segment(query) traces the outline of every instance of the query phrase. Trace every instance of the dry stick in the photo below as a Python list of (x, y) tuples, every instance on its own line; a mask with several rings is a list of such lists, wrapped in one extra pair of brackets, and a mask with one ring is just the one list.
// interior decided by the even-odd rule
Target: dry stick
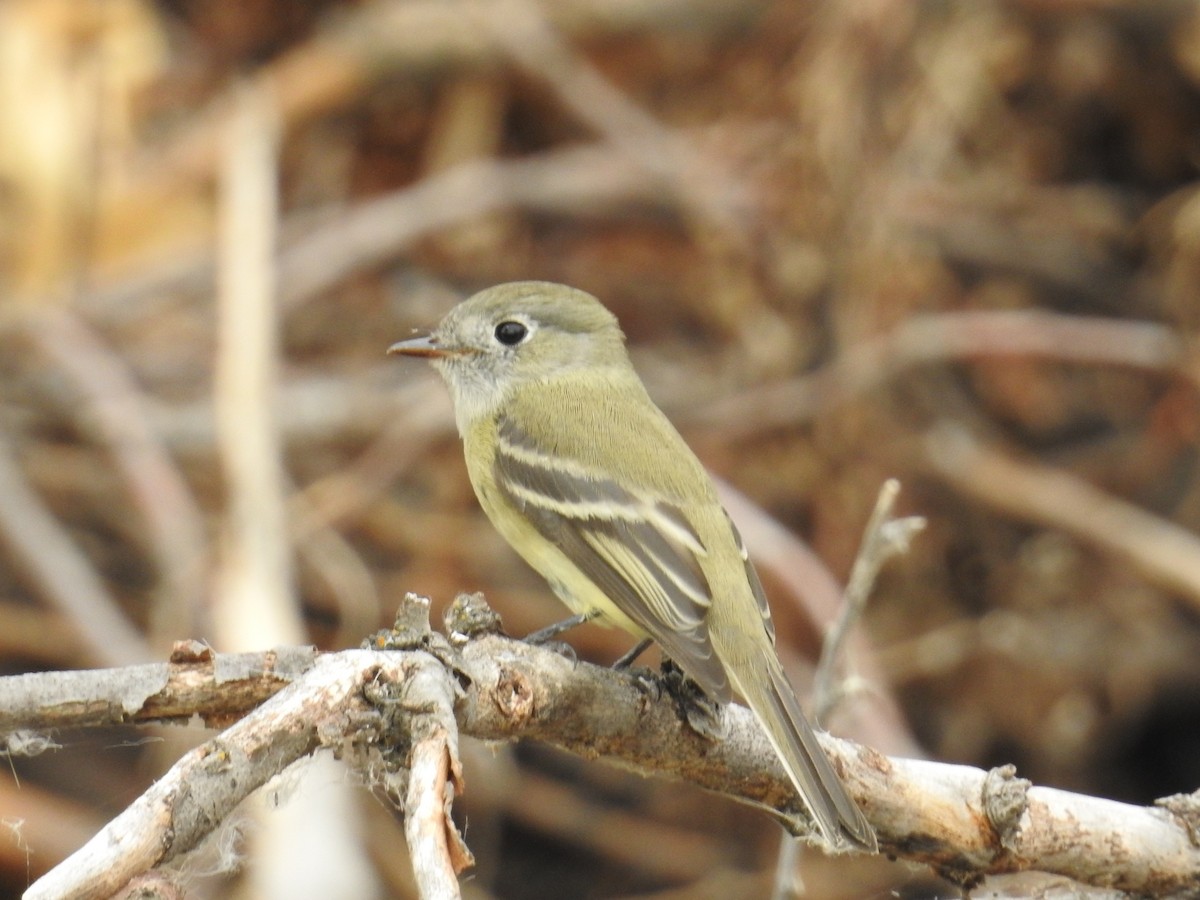
[(584, 146), (514, 161), (478, 161), (460, 165), (381, 198), (358, 205), (336, 221), (289, 245), (279, 260), (281, 295), (285, 305), (299, 304), (318, 296), (354, 273), (394, 258), (402, 249), (424, 235), (506, 208), (514, 207), (575, 212), (637, 199), (668, 202), (671, 195), (663, 181), (603, 147)]
[[(277, 259), (280, 300), (287, 308), (308, 302), (356, 273), (388, 262), (421, 237), (509, 207), (551, 212), (592, 213), (632, 202), (672, 204), (672, 196), (663, 181), (607, 146), (591, 145), (553, 151), (517, 160), (481, 160), (459, 165), (392, 193), (317, 217), (326, 223), (288, 241)], [(179, 292), (201, 292), (211, 289), (216, 266), (209, 255), (201, 255), (190, 261), (85, 293), (80, 300), (90, 313), (112, 320)]]
[(895, 479), (888, 479), (881, 488), (875, 506), (864, 533), (863, 543), (855, 560), (843, 599), (842, 610), (825, 638), (814, 678), (814, 717), (819, 722), (824, 721), (844, 694), (844, 688), (834, 682), (838, 663), (853, 627), (865, 612), (867, 600), (881, 568), (891, 557), (906, 553), (915, 534), (924, 528), (926, 523), (922, 517), (890, 518), (901, 484)]
[(326, 741), (338, 746), (344, 736), (355, 736), (354, 715), (369, 716), (371, 708), (363, 696), (366, 684), (383, 679), (403, 683), (410, 668), (438, 664), (425, 654), (369, 654), (358, 650), (322, 657), (309, 672), (220, 735), (187, 753), (152, 787), (74, 855), (41, 878), (25, 894), (26, 899), (107, 897), (139, 873), (166, 863), (196, 846), (251, 792)]
[[(1188, 883), (1200, 873), (1200, 852), (1191, 842), (1185, 827), (1166, 813), (1039, 788), (971, 768), (890, 758), (822, 734), (822, 744), (844, 776), (847, 787), (877, 830), (886, 852), (936, 864), (953, 876), (1036, 867), (1082, 880), (1129, 889), (1166, 891)], [(496, 637), (473, 641), (463, 650), (462, 671), (471, 681), (458, 716), (463, 733), (486, 739), (503, 739), (516, 733), (550, 742), (582, 755), (616, 757), (639, 771), (656, 771), (778, 810), (794, 811), (796, 800), (768, 743), (747, 709), (733, 705), (723, 710), (730, 737), (717, 745), (705, 741), (680, 722), (671, 704), (650, 703), (636, 686), (616, 673), (601, 672), (587, 680), (566, 660), (545, 660), (546, 668), (528, 669), (532, 657), (523, 646)]]
[(556, 841), (606, 861), (621, 870), (651, 881), (690, 884), (694, 889), (696, 881), (717, 867), (737, 866), (740, 849), (700, 823), (686, 821), (674, 822), (664, 821), (637, 808), (615, 805), (602, 794), (594, 795), (572, 783), (522, 767), (511, 795), (519, 802), (506, 803), (503, 809), (504, 817), (523, 829), (554, 836)]
[(82, 639), (92, 659), (102, 664), (118, 665), (151, 658), (150, 649), (72, 538), (26, 481), (10, 447), (0, 438), (0, 533), (48, 603), (65, 614)]
[(217, 351), (214, 400), (218, 449), (228, 488), (224, 559), (213, 613), (221, 646), (241, 650), (266, 642), (301, 643), (306, 633), (293, 595), (290, 551), (287, 532), (282, 443), (274, 417), (278, 359), (274, 258), (277, 212), (277, 137), (272, 98), (245, 87), (231, 125), (221, 189)]
[(543, 14), (543, 9), (529, 0), (476, 0), (472, 5), (472, 20), (480, 23), (524, 69), (541, 78), (574, 113), (613, 146), (670, 186), (677, 196), (715, 222), (735, 221), (738, 201), (745, 199), (735, 180), (696, 151), (679, 134), (668, 129), (618, 89), (564, 40), (562, 34)]
[(405, 835), (420, 897), (441, 899), (460, 896), (457, 875), (475, 862), (451, 817), (451, 806), (455, 795), (462, 792), (463, 776), (458, 751), (458, 730), (454, 715), (455, 688), (443, 669), (431, 666), (416, 669), (409, 677), (403, 693), (405, 705), (413, 714), (405, 730), (413, 739), (407, 763), (408, 782), (404, 797)]
[[(826, 635), (814, 677), (813, 698), (814, 719), (818, 723), (826, 720), (833, 708), (846, 694), (844, 687), (834, 681), (838, 663), (854, 625), (861, 620), (866, 608), (866, 602), (881, 567), (890, 557), (907, 551), (912, 535), (926, 524), (919, 516), (895, 521), (890, 517), (900, 489), (899, 481), (889, 478), (881, 488), (872, 514), (865, 529), (863, 541), (853, 567), (842, 601), (841, 611)], [(802, 896), (804, 884), (797, 874), (799, 851), (798, 842), (784, 835), (778, 855), (772, 897), (776, 900)]]
[(1178, 593), (1194, 607), (1200, 608), (1200, 539), (1190, 531), (1103, 492), (1067, 472), (1029, 460), (1023, 460), (975, 440), (964, 428), (944, 422), (930, 430), (923, 441), (925, 460), (931, 471), (963, 492), (1008, 513), (1066, 531), (1128, 562), (1150, 581), (1167, 590)]
[[(533, 737), (589, 758), (605, 757), (638, 772), (671, 776), (794, 817), (800, 804), (770, 745), (748, 710), (736, 705), (723, 710), (728, 738), (715, 743), (698, 735), (681, 720), (673, 697), (652, 695), (627, 674), (564, 659), (551, 651), (494, 635), (470, 640), (442, 664), (426, 653), (348, 651), (324, 656), (292, 685), (229, 730), (191, 753), (86, 847), (39, 881), (28, 897), (91, 896), (114, 890), (132, 875), (177, 856), (213, 830), (249, 790), (317, 746), (392, 748), (406, 716), (438, 707), (437, 696), (455, 696), (455, 718), (462, 733), (490, 741)], [(969, 767), (894, 758), (821, 734), (820, 741), (878, 833), (884, 852), (937, 867), (943, 874), (966, 880), (985, 874), (1034, 869), (1087, 883), (1146, 895), (1165, 896), (1191, 890), (1200, 878), (1200, 853), (1188, 830), (1200, 820), (1200, 795), (1172, 798), (1159, 808), (1145, 808), (1028, 785), (1005, 768), (989, 773)], [(59, 692), (55, 703), (64, 713), (72, 706), (93, 721), (105, 706), (111, 715), (145, 719), (137, 703), (152, 707), (157, 696), (138, 687), (124, 705), (113, 701), (105, 685), (121, 672), (72, 673), (76, 697)], [(27, 694), (25, 708), (33, 707), (47, 674), (20, 676), (16, 691)], [(447, 679), (442, 688), (416, 691), (410, 684), (419, 670), (421, 679)], [(246, 701), (228, 696), (226, 710), (231, 714)], [(10, 696), (11, 679), (0, 679), (0, 697)]]
[(187, 880), (174, 873), (156, 871), (138, 877), (132, 880), (117, 894), (110, 900), (190, 900), (194, 895), (188, 889)]
[[(497, 61), (504, 51), (486, 30), (467, 26), (472, 0), (414, 0), (406, 2), (389, 1), (366, 5), (336, 19), (318, 35), (254, 73), (254, 86), (277, 96), (281, 123), (287, 129), (352, 102), (376, 81), (393, 77), (418, 78), (449, 70), (473, 72)], [(187, 125), (162, 148), (150, 148), (134, 182), (107, 203), (114, 232), (120, 232), (124, 220), (134, 228), (140, 220), (158, 215), (159, 208), (180, 192), (190, 193), (213, 177), (221, 155), (220, 146), (237, 103), (235, 91), (212, 100), (207, 109), (187, 117)], [(546, 7), (551, 24), (577, 39), (663, 30), (716, 32), (735, 27), (759, 14), (765, 3), (761, 0), (730, 3), (726, 0), (560, 0)], [(203, 287), (211, 281), (212, 262), (197, 258), (184, 265), (164, 267), (159, 277)], [(146, 281), (135, 287), (139, 296), (154, 295), (153, 286)]]
[(1155, 323), (1064, 315), (1040, 311), (977, 311), (914, 316), (889, 333), (854, 344), (828, 366), (812, 374), (770, 386), (763, 386), (717, 401), (692, 413), (688, 422), (718, 424), (731, 441), (775, 428), (793, 426), (879, 387), (913, 366), (973, 358), (1009, 355), (1038, 357), (1057, 362), (1125, 366), (1155, 370), (1179, 370), (1186, 361), (1184, 343), (1172, 329)]
[[(455, 792), (451, 775), (451, 759), (445, 736), (431, 736), (415, 742), (411, 752), (407, 791), (405, 795), (405, 837), (419, 894), (422, 898), (455, 898), (461, 896), (457, 875), (459, 871), (473, 865), (473, 858), (457, 833), (450, 815), (450, 802)], [(456, 864), (455, 855), (462, 861)]]
[[(281, 120), (289, 127), (345, 104), (373, 81), (394, 77), (398, 72), (409, 78), (447, 70), (477, 69), (496, 62), (503, 52), (488, 30), (469, 27), (474, 0), (412, 0), (371, 4), (335, 20), (335, 24), (255, 74), (256, 84), (278, 96)], [(725, 0), (562, 0), (546, 6), (546, 15), (555, 27), (576, 38), (599, 37), (659, 30), (720, 31), (756, 16), (766, 4), (761, 0), (731, 4)], [(227, 96), (215, 99), (208, 114), (200, 116), (167, 147), (157, 168), (147, 173), (147, 183), (134, 185), (131, 194), (145, 193), (158, 183), (205, 178), (215, 169), (221, 133), (235, 100)]]
[(151, 663), (110, 669), (31, 673), (0, 678), (0, 736), (22, 731), (43, 732), (71, 728), (98, 728), (126, 724), (164, 722), (186, 723), (197, 715), (212, 727), (233, 721), (265, 702), (313, 666), (317, 657), (311, 646), (243, 654), (216, 654), (198, 642), (182, 642), (177, 646), (170, 663)]
[(161, 586), (155, 594), (151, 629), (152, 643), (166, 647), (175, 636), (195, 632), (195, 615), (201, 606), (208, 556), (202, 515), (188, 485), (151, 424), (143, 395), (127, 366), (83, 321), (66, 310), (50, 307), (27, 319), (27, 333), (41, 351), (69, 376), (88, 401), (80, 417), (95, 430), (108, 447), (145, 522), (149, 544), (160, 572)]

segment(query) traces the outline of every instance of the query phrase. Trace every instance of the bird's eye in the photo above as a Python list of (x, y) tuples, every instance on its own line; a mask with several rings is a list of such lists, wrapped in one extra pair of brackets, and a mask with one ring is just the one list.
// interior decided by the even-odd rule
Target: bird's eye
[(497, 325), (494, 332), (495, 338), (502, 344), (506, 346), (515, 346), (523, 341), (528, 333), (528, 328), (522, 323), (515, 321), (504, 321)]

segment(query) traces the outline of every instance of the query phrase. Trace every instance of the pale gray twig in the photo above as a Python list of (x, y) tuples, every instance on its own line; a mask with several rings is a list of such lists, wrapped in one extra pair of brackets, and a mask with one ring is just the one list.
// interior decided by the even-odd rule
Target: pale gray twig
[(841, 610), (825, 638), (814, 678), (814, 708), (816, 721), (823, 721), (846, 691), (836, 683), (838, 663), (852, 628), (861, 619), (866, 607), (866, 602), (881, 568), (893, 556), (907, 552), (912, 537), (926, 526), (922, 517), (892, 518), (892, 511), (900, 489), (897, 479), (888, 479), (881, 488), (872, 514), (870, 518), (843, 597)]
[[(924, 520), (915, 517), (898, 520), (890, 519), (900, 485), (895, 479), (888, 479), (881, 488), (874, 510), (866, 528), (862, 545), (854, 563), (849, 581), (843, 595), (839, 613), (826, 634), (814, 677), (812, 706), (815, 720), (819, 723), (827, 718), (834, 707), (846, 692), (841, 684), (835, 682), (838, 661), (844, 650), (852, 628), (865, 613), (866, 602), (880, 568), (891, 556), (905, 551), (912, 534), (924, 527)], [(776, 900), (785, 900), (803, 895), (803, 882), (798, 873), (800, 850), (799, 843), (786, 835), (782, 837), (776, 865), (772, 897)]]
[(947, 422), (938, 424), (925, 435), (922, 445), (928, 470), (963, 492), (1011, 515), (1065, 531), (1100, 548), (1117, 559), (1125, 560), (1148, 580), (1184, 598), (1195, 609), (1200, 607), (1200, 537), (1183, 527), (1103, 491), (1067, 471), (1017, 456), (978, 440), (963, 427)]
[(224, 552), (213, 613), (222, 648), (244, 649), (264, 643), (302, 643), (305, 633), (294, 594), (290, 543), (288, 539), (282, 442), (274, 414), (279, 348), (274, 257), (278, 211), (277, 125), (272, 97), (247, 87), (239, 96), (238, 112), (231, 120), (221, 182), (217, 354), (214, 379), (218, 450), (227, 485)]
[(559, 150), (521, 160), (482, 160), (461, 164), (389, 195), (357, 205), (327, 225), (289, 244), (278, 260), (281, 301), (286, 305), (298, 305), (319, 295), (354, 273), (387, 262), (418, 238), (505, 208), (569, 211), (577, 214), (638, 199), (648, 202), (669, 202), (671, 194), (661, 179), (606, 147), (585, 146)]
[[(324, 745), (346, 751), (392, 745), (407, 722), (454, 697), (455, 729), (486, 741), (541, 740), (590, 758), (606, 757), (636, 771), (675, 777), (768, 809), (791, 821), (799, 809), (795, 793), (752, 713), (737, 705), (723, 710), (728, 737), (716, 743), (697, 734), (682, 720), (673, 697), (653, 695), (628, 674), (568, 660), (552, 651), (489, 634), (436, 652), (342, 651), (299, 666), (293, 683), (213, 741), (190, 753), (90, 843), (32, 887), (29, 898), (107, 895), (137, 873), (165, 862), (197, 843), (253, 788), (300, 757)], [(932, 865), (957, 878), (1034, 869), (1113, 889), (1165, 897), (1188, 891), (1200, 877), (1200, 853), (1187, 826), (1200, 815), (1196, 795), (1168, 798), (1152, 809), (1030, 785), (1005, 768), (992, 771), (887, 756), (823, 734), (819, 740), (875, 828), (884, 852)], [(104, 686), (118, 671), (73, 673), (78, 699), (110, 694)], [(140, 679), (124, 704), (130, 717), (146, 717), (159, 695)], [(232, 688), (263, 683), (248, 672), (228, 683), (226, 711), (251, 705)], [(29, 710), (48, 674), (17, 676)], [(123, 703), (73, 703), (59, 691), (56, 701), (62, 709), (118, 710)], [(411, 691), (421, 680), (442, 684), (435, 691)], [(450, 785), (452, 767), (426, 783)], [(449, 827), (437, 801), (430, 807), (435, 820)], [(162, 671), (149, 673), (163, 685), (178, 681)], [(217, 699), (223, 685), (209, 678)], [(0, 697), (12, 679), (0, 679)], [(428, 771), (443, 772), (441, 761)]]
[(87, 403), (76, 417), (104, 442), (145, 520), (147, 540), (160, 573), (161, 583), (154, 597), (150, 630), (154, 645), (164, 650), (174, 637), (194, 632), (206, 585), (208, 552), (203, 517), (191, 490), (152, 424), (145, 397), (128, 368), (79, 317), (60, 307), (48, 307), (24, 318), (27, 334), (43, 354), (68, 376)]
[(710, 221), (727, 224), (736, 222), (740, 209), (747, 203), (747, 194), (728, 171), (721, 170), (686, 141), (682, 134), (665, 126), (614, 85), (572, 47), (537, 5), (528, 0), (492, 0), (472, 3), (473, 16), (525, 70), (541, 78), (575, 114), (614, 147), (670, 187), (683, 204), (694, 208)]
[(39, 496), (29, 486), (10, 447), (0, 438), (0, 534), (46, 601), (66, 615), (84, 643), (93, 661), (106, 665), (121, 665), (152, 658), (148, 645), (108, 590), (90, 562)]
[(1157, 323), (1058, 314), (1039, 310), (983, 310), (913, 316), (888, 333), (854, 344), (823, 369), (801, 377), (722, 398), (687, 415), (688, 422), (718, 424), (730, 440), (808, 421), (821, 411), (828, 410), (883, 385), (906, 370), (919, 365), (998, 356), (1024, 356), (1077, 364), (1112, 365), (1184, 373), (1185, 345), (1175, 330)]
[[(197, 845), (255, 789), (299, 759), (313, 752), (324, 740), (340, 743), (354, 708), (367, 708), (362, 696), (365, 677), (370, 678), (359, 650), (322, 658), (305, 675), (217, 737), (188, 752), (160, 779), (80, 850), (36, 882), (25, 894), (26, 900), (109, 897), (137, 874), (168, 862)], [(397, 675), (416, 661), (410, 656), (375, 654), (376, 662), (392, 666)]]

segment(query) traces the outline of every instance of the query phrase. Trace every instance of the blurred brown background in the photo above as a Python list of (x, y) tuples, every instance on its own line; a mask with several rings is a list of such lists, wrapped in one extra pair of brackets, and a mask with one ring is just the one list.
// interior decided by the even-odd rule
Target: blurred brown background
[[(781, 641), (801, 695), (836, 593), (789, 540), (802, 541), (843, 581), (882, 480), (902, 480), (901, 511), (929, 519), (910, 554), (884, 571), (849, 663), (869, 684), (826, 724), (887, 750), (985, 766), (1011, 762), (1035, 782), (1142, 803), (1200, 785), (1200, 495), (1196, 364), (1188, 352), (1200, 314), (1200, 14), (1191, 3), (1096, 0), (973, 2), (698, 0), (203, 2), (196, 0), (9, 0), (0, 7), (0, 659), (4, 674), (164, 658), (174, 638), (204, 637), (222, 651), (302, 640), (342, 649), (387, 624), (404, 590), (430, 594), (438, 612), (459, 590), (484, 590), (516, 635), (556, 620), (563, 610), (485, 523), (470, 493), (443, 388), (424, 366), (385, 359), (383, 350), (481, 287), (512, 278), (561, 280), (595, 293), (619, 315), (643, 378), (709, 467), (748, 498), (735, 511), (773, 599)], [(676, 785), (644, 780), (535, 747), (471, 748), (460, 814), (478, 861), (468, 897), (753, 897), (769, 893), (779, 830), (763, 816)], [(0, 890), (10, 896), (93, 833), (204, 731), (55, 735), (61, 749), (0, 770)], [(359, 877), (343, 896), (412, 896), (397, 817), (357, 788), (330, 823), (362, 848)], [(956, 895), (919, 869), (810, 859), (804, 876), (814, 897)], [(269, 814), (227, 842), (252, 871), (268, 853), (284, 868), (321, 858), (320, 846), (264, 840)], [(183, 874), (191, 896), (257, 895), (211, 852)], [(582, 657), (608, 662), (628, 646), (623, 636), (586, 628), (569, 636)]]

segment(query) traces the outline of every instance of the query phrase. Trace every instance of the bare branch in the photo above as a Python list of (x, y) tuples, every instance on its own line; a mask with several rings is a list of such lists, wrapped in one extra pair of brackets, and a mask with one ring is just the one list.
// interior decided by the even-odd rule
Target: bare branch
[(459, 896), (457, 874), (475, 863), (449, 813), (454, 796), (462, 791), (463, 779), (457, 744), (457, 725), (453, 717), (454, 689), (444, 670), (430, 668), (415, 669), (404, 691), (405, 707), (413, 711), (413, 721), (410, 726), (413, 742), (409, 757), (408, 785), (404, 800), (405, 832), (415, 877), (423, 897), (449, 898)]
[(359, 650), (323, 656), (306, 675), (215, 738), (185, 754), (173, 768), (74, 855), (37, 881), (24, 895), (29, 900), (69, 897), (97, 898), (110, 896), (136, 875), (168, 862), (194, 847), (250, 793), (278, 773), (328, 740), (338, 743), (352, 731), (354, 717), (371, 711), (363, 696), (363, 683), (382, 671), (402, 682), (405, 669), (433, 659), (423, 654), (369, 654)]
[(874, 510), (865, 531), (862, 545), (855, 561), (843, 599), (842, 609), (826, 637), (814, 677), (815, 717), (818, 722), (823, 721), (845, 692), (834, 683), (837, 664), (853, 626), (864, 614), (868, 597), (882, 566), (893, 556), (906, 552), (914, 534), (924, 528), (925, 520), (917, 516), (894, 520), (891, 516), (900, 488), (898, 480), (890, 479), (881, 487)]
[(113, 726), (119, 724), (189, 720), (198, 715), (209, 725), (227, 724), (261, 704), (309, 668), (317, 658), (312, 648), (284, 648), (263, 653), (215, 654), (202, 644), (186, 641), (178, 645), (170, 663), (155, 663), (100, 670), (31, 673), (0, 678), (0, 735), (7, 736), (22, 729), (41, 731), (68, 728)]
[(298, 305), (322, 294), (352, 274), (386, 262), (422, 236), (508, 208), (583, 211), (597, 207), (608, 207), (634, 199), (663, 202), (671, 196), (660, 178), (630, 163), (608, 148), (586, 145), (515, 160), (480, 160), (464, 163), (381, 197), (363, 202), (336, 217), (330, 224), (292, 242), (278, 259), (281, 299), (285, 305)]
[(1195, 534), (1163, 518), (1102, 491), (1066, 471), (1031, 460), (1022, 460), (976, 440), (963, 428), (947, 424), (933, 428), (924, 440), (925, 458), (933, 472), (967, 494), (983, 500), (1000, 510), (1067, 531), (1130, 563), (1149, 580), (1186, 598), (1194, 608), (1200, 607), (1200, 539)]
[(748, 203), (747, 191), (726, 171), (696, 151), (682, 136), (664, 125), (620, 90), (577, 53), (537, 5), (526, 0), (507, 0), (503, 2), (474, 3), (471, 10), (485, 33), (490, 34), (525, 70), (541, 78), (581, 120), (589, 125), (611, 145), (671, 188), (682, 203), (718, 223), (738, 223), (738, 208)]
[[(814, 676), (812, 704), (816, 723), (824, 722), (837, 704), (849, 693), (843, 681), (835, 681), (839, 663), (854, 625), (861, 620), (866, 608), (866, 603), (880, 569), (890, 557), (906, 551), (913, 534), (924, 527), (925, 521), (918, 517), (897, 520), (890, 517), (901, 487), (897, 479), (888, 479), (881, 488), (843, 597), (841, 609), (825, 638)], [(772, 896), (774, 900), (803, 896), (802, 881), (797, 871), (799, 848), (797, 842), (786, 837), (782, 840), (776, 866)]]
[(203, 518), (194, 495), (150, 420), (146, 398), (125, 361), (81, 318), (57, 305), (47, 305), (18, 318), (30, 341), (71, 380), (85, 401), (75, 416), (107, 447), (145, 524), (146, 538), (160, 573), (161, 583), (152, 605), (151, 643), (160, 651), (170, 644), (170, 636), (191, 633), (204, 593), (207, 552)]
[(100, 578), (91, 563), (72, 538), (26, 481), (9, 447), (0, 438), (0, 536), (23, 565), (48, 602), (63, 612), (84, 642), (92, 659), (104, 664), (124, 664), (149, 658), (151, 653), (144, 640)]
[(1184, 343), (1171, 328), (1155, 323), (1057, 314), (1042, 311), (1012, 310), (943, 313), (914, 316), (883, 336), (856, 344), (829, 365), (809, 375), (725, 397), (691, 414), (693, 423), (718, 423), (729, 440), (807, 421), (823, 410), (828, 410), (880, 386), (907, 369), (919, 365), (982, 357), (1021, 356), (1081, 364), (1126, 366), (1188, 375)]
[(299, 643), (305, 631), (293, 590), (292, 553), (287, 526), (282, 441), (273, 415), (280, 362), (274, 257), (278, 214), (277, 111), (274, 98), (262, 89), (245, 88), (238, 96), (235, 113), (231, 120), (221, 181), (218, 269), (218, 333), (214, 399), (217, 445), (229, 495), (224, 525), (225, 539), (212, 617), (223, 645), (242, 649), (263, 640)]
[[(604, 758), (640, 773), (673, 776), (769, 810), (782, 821), (800, 822), (800, 803), (751, 713), (738, 705), (722, 710), (727, 739), (715, 742), (694, 732), (680, 716), (676, 699), (645, 678), (572, 662), (548, 650), (496, 635), (465, 639), (457, 652), (437, 636), (419, 638), (431, 652), (349, 651), (322, 656), (288, 687), (203, 747), (194, 750), (75, 856), (37, 882), (28, 897), (98, 896), (197, 844), (253, 787), (320, 746), (333, 747), (362, 762), (400, 751), (413, 773), (406, 788), (413, 852), (430, 854), (429, 885), (457, 871), (469, 860), (448, 818), (448, 803), (460, 785), (455, 730), (486, 740), (539, 739), (588, 758)], [(1158, 808), (1144, 808), (1030, 785), (1006, 768), (988, 772), (964, 766), (887, 757), (866, 748), (822, 734), (821, 742), (879, 835), (885, 853), (935, 866), (941, 873), (965, 882), (990, 874), (1033, 869), (1104, 887), (1160, 897), (1186, 890), (1200, 878), (1200, 851), (1189, 827), (1199, 821), (1200, 795), (1172, 798)], [(212, 701), (224, 690), (206, 670), (273, 663), (270, 657), (237, 657), (233, 667), (214, 657), (151, 670), (140, 666), (125, 684), (132, 695), (122, 700), (106, 687), (122, 670), (0, 678), (0, 702), (25, 712), (0, 719), (5, 729), (47, 721), (28, 713), (43, 686), (56, 684), (55, 706), (69, 708), (68, 684), (77, 694), (78, 722), (103, 721), (95, 699), (103, 695), (113, 710), (109, 721), (149, 718), (156, 706), (147, 682), (164, 675), (164, 685), (178, 683), (185, 671), (213, 692), (203, 708), (210, 711), (244, 705), (247, 686), (269, 690), (289, 673), (238, 682), (243, 698), (223, 708)], [(158, 707), (163, 713), (183, 714), (183, 709)], [(454, 701), (453, 722), (445, 710)]]

